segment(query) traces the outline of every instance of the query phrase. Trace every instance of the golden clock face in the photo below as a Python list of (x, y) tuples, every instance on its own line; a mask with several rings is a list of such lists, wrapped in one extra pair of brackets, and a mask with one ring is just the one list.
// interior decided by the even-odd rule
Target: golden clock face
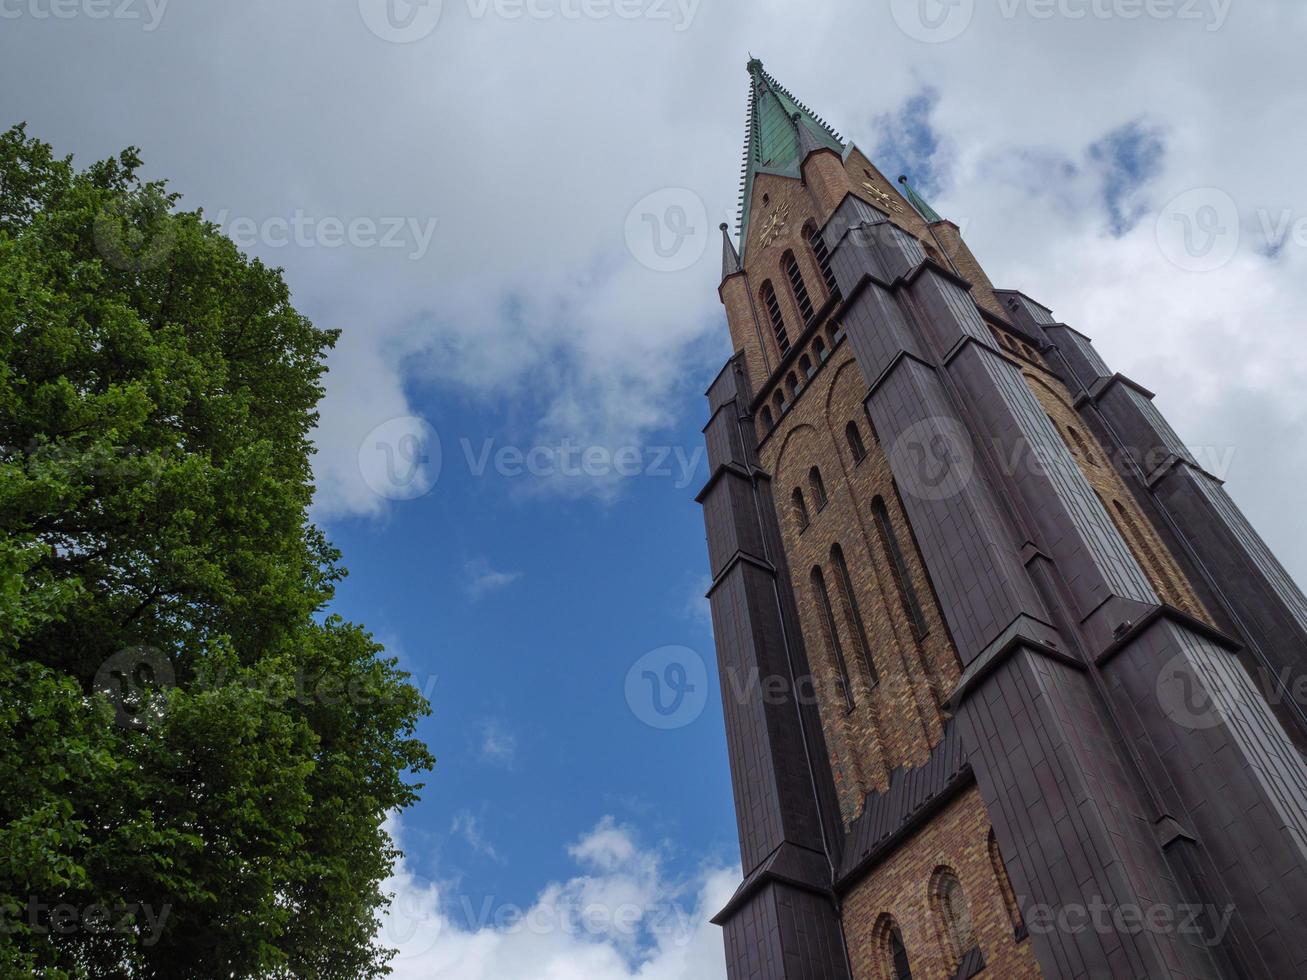
[(778, 206), (766, 220), (763, 227), (760, 245), (764, 248), (769, 247), (785, 230), (792, 205), (787, 202)]
[(902, 205), (895, 201), (891, 195), (876, 186), (869, 181), (863, 181), (861, 186), (872, 196), (875, 201), (883, 207), (897, 213), (902, 213), (903, 209)]

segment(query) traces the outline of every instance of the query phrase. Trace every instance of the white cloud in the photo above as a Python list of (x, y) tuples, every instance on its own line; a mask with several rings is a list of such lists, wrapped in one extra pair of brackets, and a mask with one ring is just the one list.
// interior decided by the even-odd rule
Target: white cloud
[(501, 720), (489, 719), (481, 724), (477, 730), (477, 752), (482, 761), (502, 766), (510, 769), (516, 760), (517, 738)]
[[(721, 932), (707, 920), (727, 902), (739, 880), (739, 868), (708, 867), (684, 881), (666, 873), (659, 853), (640, 847), (633, 831), (607, 817), (567, 849), (578, 865), (578, 873), (564, 882), (551, 882), (524, 908), (480, 896), (459, 895), (457, 886), (437, 884), (414, 874), (404, 859), (382, 889), (394, 895), (391, 908), (381, 916), (380, 944), (400, 950), (392, 965), (395, 977), (434, 980), (712, 980), (726, 977)], [(400, 821), (392, 819), (387, 827), (402, 847)]]
[(484, 836), (479, 819), (468, 810), (462, 810), (455, 814), (451, 826), (450, 833), (457, 835), (476, 852), (485, 856), (498, 863), (503, 863), (504, 860), (495, 848)]
[[(152, 175), (171, 176), (188, 203), (261, 221), (301, 210), (318, 219), (401, 216), (437, 230), (429, 250), (257, 246), (258, 254), (285, 268), (298, 305), (324, 327), (342, 327), (318, 434), (319, 515), (384, 514), (392, 499), (368, 486), (358, 458), (365, 437), (384, 421), (409, 414), (417, 386), (435, 386), (438, 398), (507, 411), (518, 441), (611, 446), (639, 444), (670, 423), (703, 414), (699, 391), (729, 350), (718, 303), (716, 245), (683, 272), (659, 272), (638, 263), (623, 237), (630, 208), (657, 189), (687, 187), (703, 201), (709, 224), (733, 219), (746, 83), (742, 62), (751, 49), (798, 95), (862, 145), (885, 133), (884, 119), (929, 85), (938, 94), (931, 117), (942, 140), (940, 210), (961, 222), (998, 283), (1027, 290), (1098, 340), (1113, 364), (1158, 392), (1184, 435), (1239, 444), (1231, 490), (1300, 577), (1307, 571), (1307, 524), (1297, 520), (1293, 488), (1307, 479), (1298, 394), (1305, 364), (1296, 326), (1307, 301), (1306, 246), (1290, 243), (1273, 262), (1260, 256), (1250, 237), (1236, 262), (1205, 277), (1166, 267), (1149, 244), (1146, 224), (1174, 192), (1200, 186), (1222, 187), (1238, 200), (1246, 236), (1260, 235), (1258, 211), (1307, 217), (1298, 163), (1307, 148), (1296, 68), (1307, 9), (1296, 3), (1235, 4), (1224, 19), (1037, 16), (1021, 2), (1009, 18), (984, 3), (951, 43), (925, 45), (904, 35), (884, 4), (793, 5), (771, 0), (729, 0), (700, 6), (684, 32), (673, 22), (520, 18), (471, 17), (465, 4), (447, 3), (437, 28), (417, 44), (385, 44), (368, 31), (354, 4), (232, 2), (171, 8), (157, 30), (90, 20), (8, 22), (0, 42), (0, 113), (87, 160), (140, 144)], [(1108, 239), (1101, 173), (1085, 162), (1089, 146), (1136, 119), (1162, 132), (1167, 150), (1156, 180), (1121, 199), (1153, 210), (1124, 240)], [(544, 490), (613, 496), (620, 481), (541, 481)], [(187, 86), (160, 91), (157, 78), (187, 78)], [(78, 63), (79, 72), (47, 72), (50, 63)], [(440, 432), (448, 446), (467, 433)]]
[(501, 590), (522, 578), (522, 572), (506, 572), (493, 569), (485, 559), (475, 559), (466, 562), (464, 570), (466, 577), (465, 587), (469, 597), (475, 601)]

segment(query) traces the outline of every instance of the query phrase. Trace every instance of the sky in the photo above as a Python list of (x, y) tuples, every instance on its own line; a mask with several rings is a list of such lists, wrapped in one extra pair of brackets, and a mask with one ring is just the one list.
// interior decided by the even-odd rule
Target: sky
[(0, 0), (0, 126), (16, 122), (85, 164), (137, 145), (147, 167), (252, 254), (284, 269), (298, 307), (322, 327), (341, 328), (317, 435), (315, 512), (351, 569), (335, 609), (372, 629), (430, 696), (434, 712), (419, 730), (439, 759), (418, 805), (389, 822), (407, 855), (387, 886), (397, 897), (381, 928), (399, 977), (697, 980), (724, 976), (720, 934), (707, 923), (738, 882), (738, 857), (707, 603), (706, 551), (695, 496), (707, 475), (702, 456), (703, 392), (731, 352), (717, 295), (720, 221), (735, 222), (749, 54), (892, 175), (907, 171), (938, 211), (956, 222), (997, 286), (1023, 290), (1095, 340), (1110, 365), (1158, 393), (1157, 404), (1218, 474), (1299, 582), (1307, 579), (1307, 523), (1299, 515), (1307, 455), (1303, 313), (1307, 306), (1307, 127), (1301, 64), (1307, 9), (1299, 0), (902, 0), (797, 4), (768, 0), (230, 0)]

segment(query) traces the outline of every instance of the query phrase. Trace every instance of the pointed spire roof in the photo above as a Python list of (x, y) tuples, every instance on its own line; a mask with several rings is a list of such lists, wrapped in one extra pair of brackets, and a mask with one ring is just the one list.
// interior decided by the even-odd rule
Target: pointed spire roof
[(723, 239), (722, 270), (722, 281), (734, 274), (742, 271), (741, 260), (729, 233), (729, 226), (725, 223), (721, 223), (720, 228)]
[(898, 182), (904, 187), (904, 194), (923, 219), (929, 223), (933, 223), (943, 220), (940, 216), (911, 185), (906, 175), (899, 175)]
[(750, 81), (748, 119), (741, 182), (739, 233), (742, 246), (746, 248), (753, 186), (757, 173), (764, 172), (798, 177), (803, 159), (814, 149), (826, 147), (843, 154), (844, 144), (838, 133), (796, 98), (764, 70), (761, 60), (753, 58), (747, 64)]

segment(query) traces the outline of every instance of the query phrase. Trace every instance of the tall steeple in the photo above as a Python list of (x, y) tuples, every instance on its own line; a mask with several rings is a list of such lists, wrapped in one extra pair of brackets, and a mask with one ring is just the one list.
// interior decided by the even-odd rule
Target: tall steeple
[(900, 175), (898, 181), (904, 189), (904, 195), (923, 219), (930, 223), (941, 221), (941, 217), (931, 206), (911, 185), (906, 175)]
[(730, 236), (727, 223), (721, 223), (720, 228), (723, 238), (722, 280), (742, 271), (741, 259)]
[(766, 72), (761, 61), (754, 57), (747, 64), (750, 81), (748, 119), (741, 179), (739, 234), (742, 251), (746, 250), (752, 191), (755, 178), (761, 172), (797, 177), (804, 157), (815, 147), (828, 147), (842, 154), (846, 146), (838, 133)]

